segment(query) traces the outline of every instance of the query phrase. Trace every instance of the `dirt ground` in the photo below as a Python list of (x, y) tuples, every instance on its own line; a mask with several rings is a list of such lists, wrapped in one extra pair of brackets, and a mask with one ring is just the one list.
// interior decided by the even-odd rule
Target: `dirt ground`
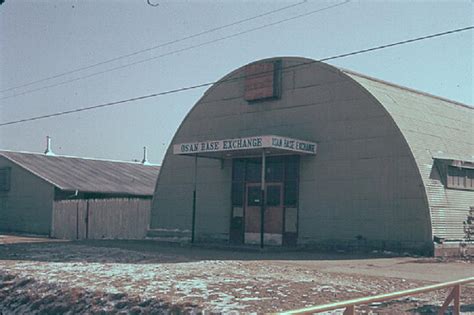
[[(474, 264), (470, 261), (412, 257), (391, 257), (389, 253), (353, 254), (344, 253), (330, 254), (302, 251), (248, 250), (206, 248), (195, 246), (158, 243), (153, 241), (99, 241), (69, 242), (29, 237), (0, 236), (0, 314), (37, 313), (41, 314), (80, 313), (104, 314), (113, 313), (133, 314), (166, 313), (224, 313), (277, 312), (422, 286), (438, 282), (474, 276)], [(436, 312), (449, 292), (444, 289), (432, 293), (403, 298), (387, 303), (376, 303), (358, 308), (358, 312), (368, 314), (431, 314)], [(462, 313), (474, 315), (474, 285), (462, 287)], [(343, 313), (337, 311), (329, 314)]]

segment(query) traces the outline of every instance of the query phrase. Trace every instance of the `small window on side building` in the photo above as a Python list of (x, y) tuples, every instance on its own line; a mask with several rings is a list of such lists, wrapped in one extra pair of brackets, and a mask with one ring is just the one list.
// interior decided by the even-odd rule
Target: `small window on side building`
[(0, 168), (0, 192), (5, 191), (9, 191), (10, 189), (10, 173), (11, 169), (9, 168)]
[(459, 189), (474, 190), (474, 169), (469, 168), (465, 168), (454, 166), (447, 166), (447, 188)]

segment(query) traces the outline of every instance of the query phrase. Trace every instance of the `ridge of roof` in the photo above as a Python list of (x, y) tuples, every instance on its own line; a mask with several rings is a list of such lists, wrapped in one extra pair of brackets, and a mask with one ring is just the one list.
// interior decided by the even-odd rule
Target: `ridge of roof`
[(384, 84), (403, 90), (422, 95), (428, 97), (434, 98), (442, 101), (450, 103), (454, 105), (459, 106), (473, 110), (474, 110), (474, 106), (472, 106), (459, 102), (442, 97), (435, 95), (422, 91), (410, 88), (397, 84), (380, 79), (370, 76), (353, 71), (348, 69), (342, 68), (337, 68), (344, 73), (353, 75), (373, 81)]
[(53, 156), (37, 153), (0, 150), (0, 158), (6, 159), (61, 190), (77, 190), (83, 192), (90, 192), (133, 195), (142, 196), (152, 196), (160, 167), (155, 165), (147, 165), (137, 162), (102, 160), (97, 159), (61, 156)]
[(29, 154), (43, 156), (47, 158), (58, 158), (79, 159), (83, 160), (100, 161), (106, 162), (121, 163), (125, 163), (129, 164), (136, 165), (151, 167), (161, 167), (159, 166), (161, 165), (148, 162), (147, 164), (144, 164), (140, 162), (136, 161), (131, 161), (117, 160), (100, 158), (86, 157), (71, 156), (65, 155), (57, 155), (59, 154), (51, 155), (47, 155), (43, 153), (37, 152), (21, 151), (17, 151), (4, 149), (0, 149), (0, 154), (4, 153), (2, 152), (10, 153)]

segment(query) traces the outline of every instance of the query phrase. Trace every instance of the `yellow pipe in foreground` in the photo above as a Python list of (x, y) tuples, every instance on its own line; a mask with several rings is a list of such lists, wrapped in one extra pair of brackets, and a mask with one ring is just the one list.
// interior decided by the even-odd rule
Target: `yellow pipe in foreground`
[(346, 307), (350, 306), (361, 305), (377, 302), (392, 300), (399, 297), (406, 296), (414, 295), (437, 290), (467, 283), (474, 282), (474, 277), (466, 278), (448, 282), (440, 283), (423, 287), (405, 290), (391, 293), (378, 295), (370, 297), (365, 297), (322, 305), (305, 308), (294, 310), (287, 311), (277, 314), (312, 314)]

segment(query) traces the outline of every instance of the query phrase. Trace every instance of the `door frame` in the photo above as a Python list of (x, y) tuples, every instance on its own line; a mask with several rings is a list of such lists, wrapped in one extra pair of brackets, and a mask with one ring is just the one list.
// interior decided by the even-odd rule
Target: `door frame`
[[(284, 213), (285, 211), (283, 202), (284, 198), (284, 182), (265, 182), (265, 194), (264, 198), (265, 206), (264, 220), (263, 224), (264, 230), (264, 241), (265, 245), (275, 245), (280, 246), (283, 244), (284, 226)], [(261, 183), (245, 183), (245, 189), (243, 213), (243, 222), (244, 244), (260, 244), (261, 228), (261, 204), (257, 206), (249, 206), (248, 199), (249, 187), (258, 187), (261, 192)], [(266, 232), (268, 222), (267, 219), (270, 212), (279, 209), (281, 213), (280, 218), (280, 233), (270, 233)], [(251, 211), (258, 211), (259, 220), (257, 226), (259, 227), (256, 232), (247, 232), (247, 221), (249, 210), (249, 208), (255, 208)], [(268, 206), (268, 186), (278, 186), (280, 191), (280, 198), (278, 206)]]
[[(279, 183), (283, 185), (282, 197), (283, 215), (283, 246), (293, 247), (297, 246), (299, 231), (299, 212), (300, 199), (299, 201), (301, 163), (300, 156), (294, 154), (286, 156), (267, 156), (268, 161), (275, 157), (280, 158), (284, 161), (284, 167), (285, 169), (282, 180), (275, 181), (274, 179), (270, 181), (266, 181), (267, 184), (272, 184)], [(231, 199), (229, 206), (230, 210), (229, 227), (229, 244), (241, 245), (245, 244), (245, 211), (247, 207), (247, 185), (261, 186), (261, 181), (255, 177), (249, 178), (248, 172), (249, 170), (247, 165), (251, 159), (253, 164), (260, 157), (246, 157), (244, 156), (232, 158), (232, 181), (229, 187)], [(287, 187), (293, 187), (291, 197), (295, 193), (296, 201), (286, 205)], [(234, 196), (238, 196), (236, 200)]]

